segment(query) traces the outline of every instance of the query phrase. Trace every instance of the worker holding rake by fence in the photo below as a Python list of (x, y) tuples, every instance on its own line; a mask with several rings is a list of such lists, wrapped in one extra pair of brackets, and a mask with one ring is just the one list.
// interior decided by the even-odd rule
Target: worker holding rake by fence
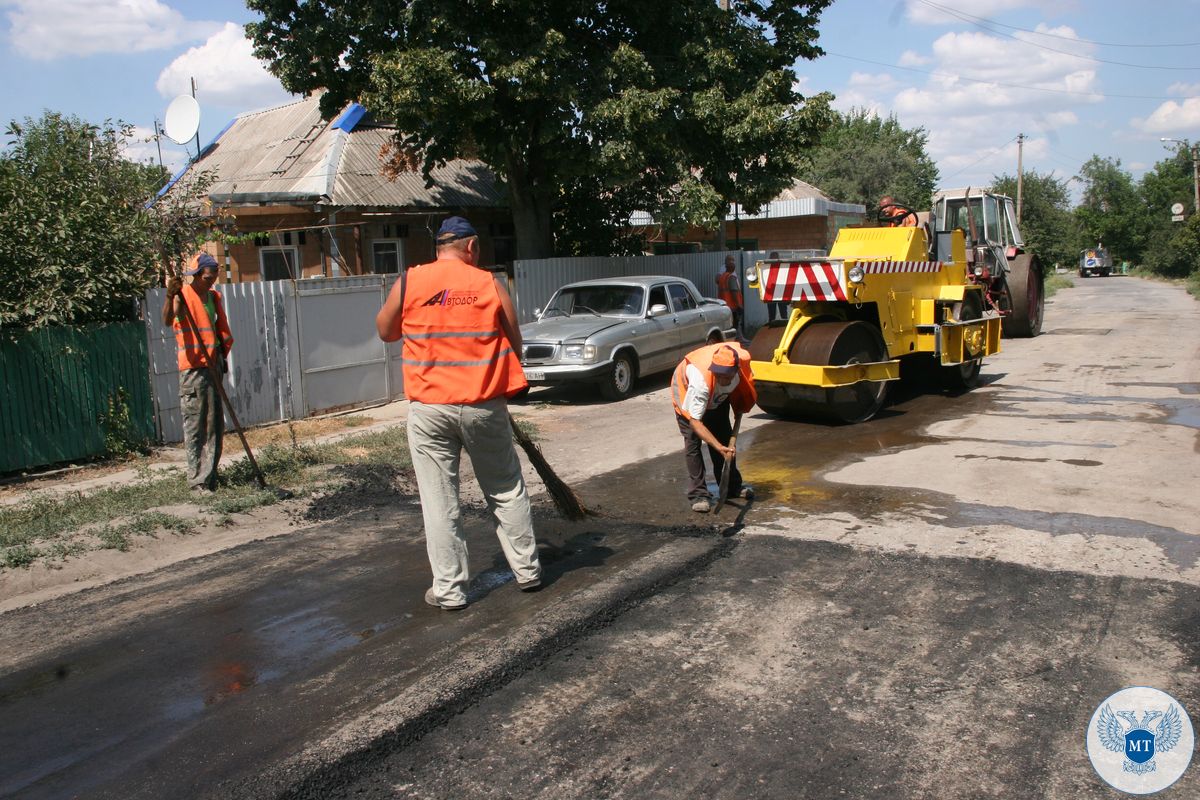
[(213, 288), (218, 276), (218, 264), (210, 254), (202, 252), (194, 257), (184, 274), (193, 278), (190, 284), (184, 284), (180, 277), (173, 277), (168, 281), (167, 294), (162, 311), (162, 322), (175, 330), (180, 386), (180, 400), (188, 467), (187, 478), (189, 488), (194, 491), (216, 490), (224, 427), (224, 417), (219, 382), (226, 371), (226, 361), (233, 342), (220, 293)]

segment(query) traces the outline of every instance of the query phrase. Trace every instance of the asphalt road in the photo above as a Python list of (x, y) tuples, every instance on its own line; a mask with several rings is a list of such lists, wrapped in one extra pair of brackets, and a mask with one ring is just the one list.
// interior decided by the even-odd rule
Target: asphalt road
[[(958, 397), (900, 387), (879, 419), (849, 428), (748, 418), (739, 441), (742, 469), (759, 496), (716, 517), (690, 513), (664, 380), (652, 380), (631, 400), (607, 405), (571, 392), (537, 392), (519, 412), (539, 424), (547, 456), (599, 516), (575, 525), (556, 520), (543, 506), (537, 522), (549, 579), (542, 593), (516, 593), (481, 512), (470, 516), (477, 579), (467, 611), (448, 615), (420, 602), (428, 577), (413, 498), (137, 578), (0, 616), (0, 795), (27, 797), (518, 797), (1112, 797), (1083, 751), (1088, 720), (1099, 702), (1124, 686), (1147, 685), (1167, 691), (1200, 720), (1200, 523), (1200, 307), (1178, 288), (1128, 278), (1082, 281), (1050, 303), (1043, 337), (1010, 342), (984, 366), (984, 387)], [(1200, 797), (1195, 764), (1163, 797)]]

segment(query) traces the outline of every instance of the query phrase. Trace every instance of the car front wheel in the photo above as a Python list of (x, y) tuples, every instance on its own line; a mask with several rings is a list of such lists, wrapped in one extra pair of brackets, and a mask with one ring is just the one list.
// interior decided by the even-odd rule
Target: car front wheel
[(637, 373), (633, 359), (628, 354), (618, 354), (614, 360), (613, 369), (600, 384), (601, 393), (604, 398), (611, 401), (621, 400), (631, 396), (636, 381)]

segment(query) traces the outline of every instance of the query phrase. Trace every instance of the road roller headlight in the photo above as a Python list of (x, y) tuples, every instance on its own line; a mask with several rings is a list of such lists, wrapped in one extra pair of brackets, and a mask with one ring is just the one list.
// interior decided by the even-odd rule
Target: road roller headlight
[(758, 281), (758, 275), (756, 266), (751, 266), (746, 269), (745, 277), (748, 284), (756, 284)]
[(848, 272), (848, 278), (851, 283), (861, 283), (865, 277), (865, 269), (860, 265), (853, 265)]
[(983, 265), (976, 265), (973, 272), (976, 278), (980, 278), (984, 277), (985, 269)]

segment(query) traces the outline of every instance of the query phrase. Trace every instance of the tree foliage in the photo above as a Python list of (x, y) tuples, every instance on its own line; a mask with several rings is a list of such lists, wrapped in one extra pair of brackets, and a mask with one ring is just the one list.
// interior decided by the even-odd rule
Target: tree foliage
[(292, 92), (326, 90), (321, 107), (328, 116), (355, 99), (399, 127), (397, 151), (410, 167), (425, 170), (457, 157), (483, 160), (506, 184), (517, 233), (518, 257), (551, 256), (557, 227), (561, 250), (617, 238), (603, 235), (595, 220), (620, 221), (637, 207), (662, 216), (683, 211), (694, 222), (714, 223), (730, 200), (757, 207), (790, 183), (803, 154), (827, 118), (827, 96), (806, 104), (796, 90), (796, 60), (818, 57), (816, 23), (830, 0), (798, 2), (731, 1), (727, 12), (711, 0), (584, 2), (580, 0), (345, 0), (247, 0), (264, 19), (246, 27), (257, 54)]
[[(1021, 188), (1022, 217), (1019, 226), (1028, 249), (1037, 254), (1042, 263), (1048, 266), (1058, 263), (1071, 269), (1076, 262), (1080, 251), (1085, 245), (1073, 214), (1067, 185), (1070, 178), (1058, 179), (1051, 174), (1041, 174), (1035, 171), (1026, 171)], [(1005, 174), (993, 177), (991, 191), (1017, 198), (1017, 177)]]
[(1080, 176), (1084, 184), (1082, 204), (1074, 211), (1084, 237), (1084, 246), (1101, 244), (1108, 249), (1113, 259), (1140, 259), (1146, 240), (1146, 220), (1142, 198), (1130, 173), (1121, 168), (1121, 160), (1094, 156), (1081, 167)]
[(0, 326), (24, 327), (128, 319), (133, 314), (135, 297), (152, 281), (156, 269), (151, 217), (143, 207), (165, 178), (160, 168), (128, 161), (122, 155), (123, 144), (133, 129), (126, 124), (107, 122), (99, 126), (48, 111), (39, 119), (8, 125), (9, 148), (0, 155)]
[(838, 114), (823, 135), (809, 158), (804, 178), (838, 202), (865, 204), (868, 209), (875, 209), (881, 196), (890, 195), (899, 203), (918, 211), (931, 209), (932, 195), (938, 180), (938, 170), (926, 150), (928, 137), (924, 128), (904, 129), (893, 114), (885, 119), (865, 109), (853, 109), (844, 115)]

